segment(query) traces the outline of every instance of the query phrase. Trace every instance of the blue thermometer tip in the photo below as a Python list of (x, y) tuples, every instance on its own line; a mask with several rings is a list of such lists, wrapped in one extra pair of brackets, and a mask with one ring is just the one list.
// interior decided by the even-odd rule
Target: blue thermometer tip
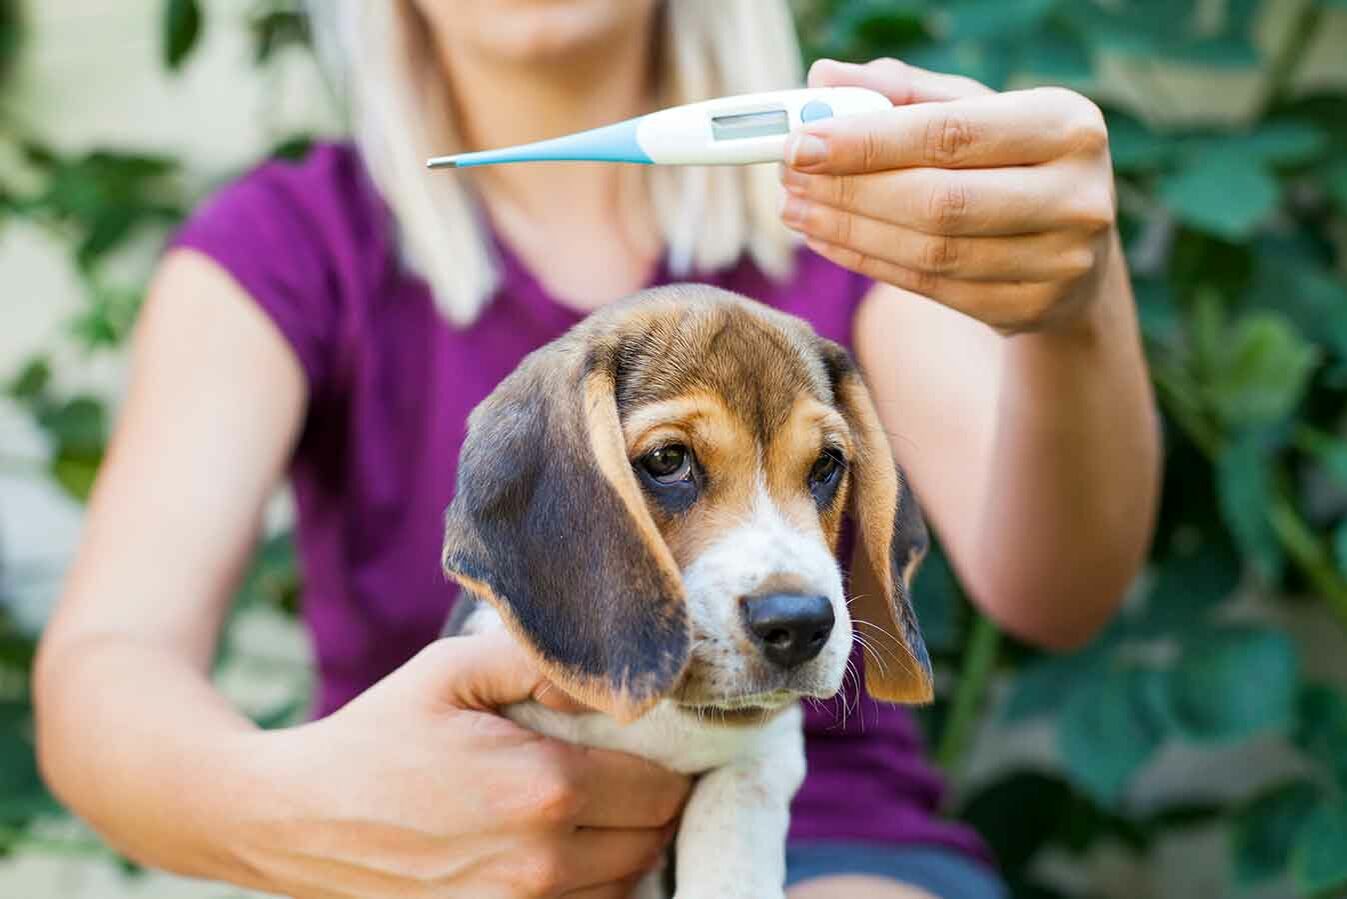
[(465, 167), (513, 162), (549, 161), (606, 161), (650, 164), (652, 160), (638, 142), (636, 136), (639, 119), (631, 119), (623, 122), (553, 139), (512, 147), (432, 158), (427, 163), (427, 168)]

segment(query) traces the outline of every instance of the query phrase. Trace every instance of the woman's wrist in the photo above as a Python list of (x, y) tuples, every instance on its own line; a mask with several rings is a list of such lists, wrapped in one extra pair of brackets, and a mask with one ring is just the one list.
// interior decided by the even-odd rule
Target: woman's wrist
[(186, 776), (189, 790), (192, 777), (199, 779), (199, 802), (194, 804), (190, 836), (201, 871), (188, 872), (252, 889), (271, 891), (281, 888), (257, 864), (259, 851), (277, 844), (276, 823), (289, 817), (303, 788), (297, 782), (304, 768), (290, 764), (292, 730), (268, 731), (241, 728), (214, 741), (206, 756), (192, 765), (197, 771)]

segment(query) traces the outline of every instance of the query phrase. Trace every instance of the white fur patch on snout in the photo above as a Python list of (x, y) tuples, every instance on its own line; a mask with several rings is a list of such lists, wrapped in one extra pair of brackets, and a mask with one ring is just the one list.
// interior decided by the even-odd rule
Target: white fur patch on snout
[(692, 650), (692, 664), (701, 691), (734, 698), (764, 688), (760, 678), (766, 666), (746, 633), (741, 608), (742, 598), (760, 594), (772, 580), (787, 578), (807, 594), (826, 596), (832, 605), (836, 623), (821, 653), (791, 674), (790, 688), (811, 694), (829, 695), (839, 689), (851, 647), (851, 624), (838, 564), (820, 534), (803, 532), (786, 521), (763, 484), (759, 485), (747, 520), (727, 532), (682, 570), (689, 615), (697, 638)]

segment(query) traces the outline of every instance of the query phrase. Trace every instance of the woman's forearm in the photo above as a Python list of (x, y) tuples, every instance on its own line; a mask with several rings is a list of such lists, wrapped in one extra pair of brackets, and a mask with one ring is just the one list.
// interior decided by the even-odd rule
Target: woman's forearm
[(1157, 420), (1139, 336), (1133, 298), (1117, 235), (1095, 291), (1081, 316), (1065, 326), (1006, 338), (995, 432), (986, 464), (996, 471), (985, 483), (976, 533), (976, 561), (964, 572), (970, 589), (994, 618), (1018, 635), (1049, 646), (1068, 647), (1087, 641), (1112, 615), (1146, 554), (1158, 497), (1160, 454)]
[(230, 851), (230, 827), (260, 805), (267, 789), (249, 769), (250, 754), (240, 746), (257, 733), (255, 726), (231, 707), (187, 660), (155, 644), (122, 634), (73, 635), (41, 647), (35, 682), (39, 760), (46, 781), (60, 799), (89, 822), (113, 845), (138, 862), (187, 875), (224, 880), (243, 886), (266, 889), (268, 884)]

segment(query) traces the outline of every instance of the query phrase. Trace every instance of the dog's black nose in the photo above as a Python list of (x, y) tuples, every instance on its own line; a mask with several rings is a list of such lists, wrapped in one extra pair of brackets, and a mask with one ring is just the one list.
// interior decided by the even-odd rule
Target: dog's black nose
[(746, 598), (743, 603), (743, 610), (748, 630), (755, 637), (767, 659), (777, 665), (787, 668), (798, 666), (816, 657), (826, 643), (834, 625), (834, 614), (831, 602), (825, 596), (810, 596), (787, 593), (777, 593)]

